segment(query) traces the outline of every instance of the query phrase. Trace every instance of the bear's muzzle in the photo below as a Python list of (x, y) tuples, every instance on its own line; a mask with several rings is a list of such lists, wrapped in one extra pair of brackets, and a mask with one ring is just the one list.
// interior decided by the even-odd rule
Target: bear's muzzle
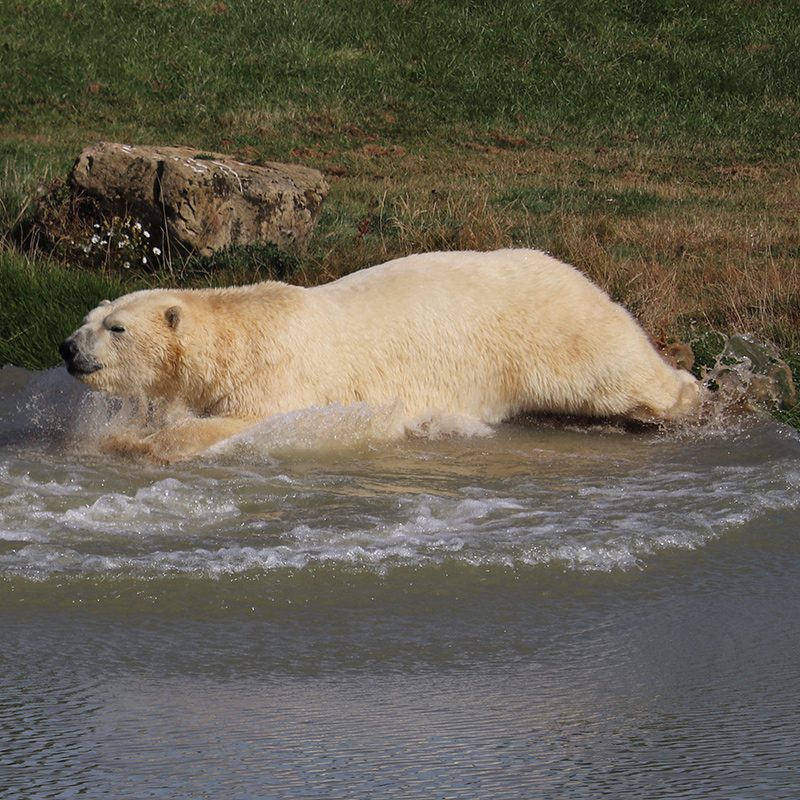
[(82, 353), (79, 346), (74, 337), (69, 337), (63, 341), (59, 347), (59, 352), (66, 365), (68, 372), (72, 375), (77, 377), (90, 374), (99, 370), (103, 366), (93, 358)]

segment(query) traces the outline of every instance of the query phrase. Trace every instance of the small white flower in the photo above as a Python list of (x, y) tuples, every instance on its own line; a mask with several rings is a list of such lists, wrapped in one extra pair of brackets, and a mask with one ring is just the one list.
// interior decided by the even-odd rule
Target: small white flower
[(140, 222), (138, 221), (136, 221), (133, 226), (135, 230), (142, 230), (142, 226)]
[(144, 237), (149, 239), (150, 237), (150, 233), (146, 230), (144, 230), (143, 233)]
[(96, 244), (100, 242), (100, 238), (97, 234), (93, 234), (90, 240), (92, 244)]
[(157, 256), (160, 256), (162, 251), (157, 247), (153, 247), (152, 250), (153, 254)]
[(129, 261), (125, 261), (123, 264), (123, 268), (128, 269), (130, 268), (130, 263)]
[(145, 264), (147, 264), (147, 257), (143, 257), (142, 259), (142, 263)]

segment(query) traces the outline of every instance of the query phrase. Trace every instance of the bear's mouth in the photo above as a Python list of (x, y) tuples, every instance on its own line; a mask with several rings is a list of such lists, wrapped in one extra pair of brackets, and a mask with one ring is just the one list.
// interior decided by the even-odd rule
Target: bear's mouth
[(78, 363), (74, 361), (67, 363), (66, 367), (69, 374), (75, 377), (79, 377), (88, 375), (98, 371), (103, 367), (99, 364), (95, 363)]

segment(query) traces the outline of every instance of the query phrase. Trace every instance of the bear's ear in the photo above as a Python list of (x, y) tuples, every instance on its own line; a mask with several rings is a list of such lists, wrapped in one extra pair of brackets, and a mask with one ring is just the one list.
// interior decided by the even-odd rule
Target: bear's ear
[(107, 306), (111, 304), (111, 301), (107, 299), (105, 299), (100, 301), (99, 306)]
[(165, 320), (171, 329), (176, 329), (180, 321), (181, 315), (181, 311), (179, 306), (170, 306), (164, 313)]

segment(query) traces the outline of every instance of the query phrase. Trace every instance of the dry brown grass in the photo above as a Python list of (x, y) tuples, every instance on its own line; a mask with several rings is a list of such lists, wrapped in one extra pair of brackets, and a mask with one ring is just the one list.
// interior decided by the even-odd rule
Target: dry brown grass
[[(541, 248), (580, 268), (634, 312), (654, 337), (662, 339), (686, 337), (694, 326), (751, 333), (794, 351), (800, 346), (800, 207), (800, 172), (796, 166), (716, 164), (709, 155), (678, 156), (625, 145), (616, 150), (558, 151), (522, 144), (507, 149), (467, 142), (434, 152), (411, 153), (363, 149), (311, 155), (309, 160), (333, 177), (329, 206), (337, 210), (322, 223), (307, 261), (306, 282), (328, 280), (369, 265), (413, 252), (442, 249), (492, 249), (511, 245)], [(533, 209), (524, 197), (541, 189), (548, 200)]]
[[(581, 269), (633, 312), (655, 339), (682, 339), (701, 329), (753, 334), (793, 353), (800, 351), (800, 165), (743, 164), (719, 159), (718, 154), (653, 152), (632, 142), (595, 150), (558, 149), (497, 137), (490, 143), (470, 141), (432, 147), (389, 147), (362, 132), (351, 130), (346, 148), (335, 150), (297, 150), (285, 157), (320, 168), (331, 181), (331, 191), (310, 249), (300, 257), (295, 280), (308, 285), (330, 280), (358, 269), (414, 252), (523, 246), (543, 249)], [(187, 271), (168, 269), (164, 275), (144, 276), (150, 286), (187, 278)], [(233, 274), (199, 276), (210, 283), (264, 277)], [(253, 126), (270, 122), (253, 116)], [(241, 150), (240, 158), (251, 158), (253, 154)]]

